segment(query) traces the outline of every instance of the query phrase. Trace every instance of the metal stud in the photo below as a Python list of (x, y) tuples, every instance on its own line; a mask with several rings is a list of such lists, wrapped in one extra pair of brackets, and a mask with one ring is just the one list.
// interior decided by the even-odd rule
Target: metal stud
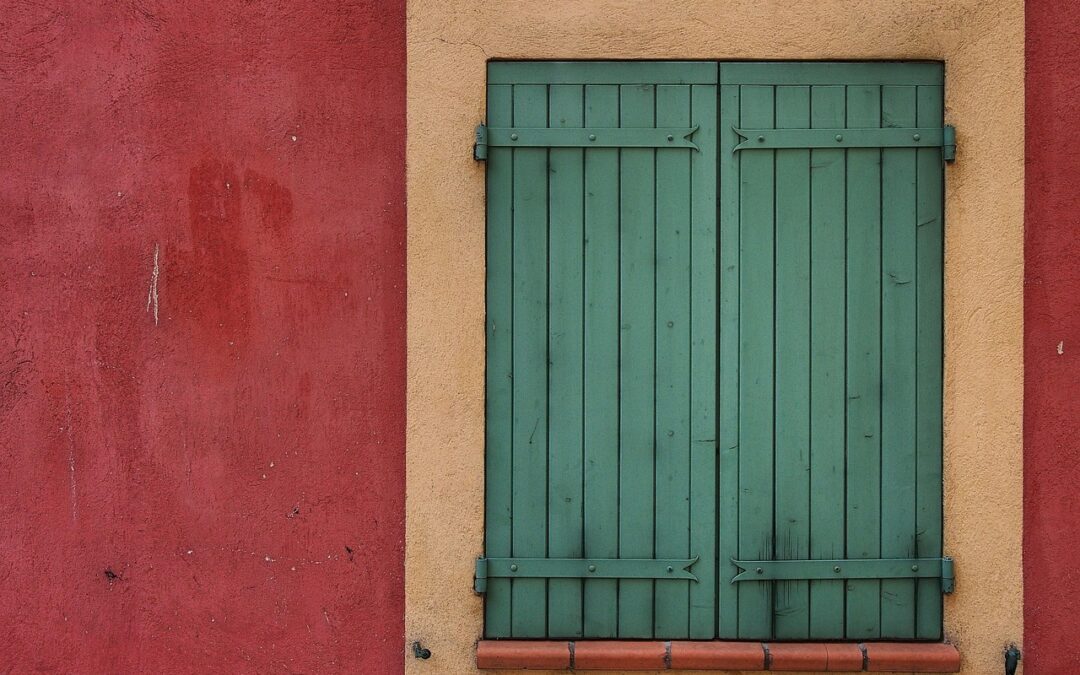
[(518, 565), (514, 564), (512, 564), (510, 565), (510, 569), (512, 572), (516, 572), (518, 569)]
[(518, 140), (519, 136), (517, 135), (519, 134), (513, 133), (510, 137), (512, 141), (514, 141)]
[(840, 573), (841, 571), (841, 567), (839, 566), (835, 566), (832, 570), (836, 573)]
[(590, 134), (587, 138), (591, 141), (595, 141), (596, 139), (596, 135), (594, 134)]
[(671, 142), (672, 141), (674, 140), (674, 136), (669, 134), (669, 135), (666, 136), (667, 141)]
[(913, 136), (913, 140), (916, 141), (920, 141), (921, 139), (921, 138), (920, 134), (914, 134)]
[(763, 136), (758, 136), (757, 140), (759, 141), (757, 142), (763, 142), (765, 141), (765, 137)]
[(763, 574), (763, 568), (759, 567), (755, 570), (757, 574)]
[(912, 565), (911, 570), (914, 572), (918, 572), (919, 568), (919, 566), (917, 565)]
[(595, 572), (597, 568), (596, 567), (595, 565), (590, 564), (588, 567), (588, 571), (591, 572)]
[(840, 142), (843, 140), (843, 136), (839, 134), (835, 136), (835, 140), (838, 142)]
[(673, 573), (674, 569), (672, 566), (668, 566), (666, 569), (668, 573)]

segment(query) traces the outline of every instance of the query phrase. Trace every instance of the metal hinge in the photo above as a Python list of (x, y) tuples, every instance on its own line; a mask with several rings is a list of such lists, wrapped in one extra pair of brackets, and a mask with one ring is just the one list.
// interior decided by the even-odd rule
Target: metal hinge
[(949, 124), (943, 127), (921, 128), (858, 128), (836, 129), (757, 129), (732, 128), (743, 140), (734, 147), (733, 152), (758, 149), (892, 148), (941, 148), (944, 161), (950, 162), (955, 160), (956, 144), (955, 128)]
[(487, 159), (487, 127), (482, 124), (478, 124), (475, 131), (474, 160), (483, 161)]
[(477, 593), (486, 593), (488, 578), (586, 578), (631, 579), (683, 579), (697, 582), (697, 578), (689, 569), (700, 559), (696, 556), (689, 559), (564, 559), (542, 558), (477, 558), (474, 588)]
[(880, 559), (743, 561), (732, 559), (732, 563), (742, 571), (731, 579), (731, 583), (754, 581), (798, 580), (919, 578), (936, 578), (941, 580), (943, 594), (953, 592), (955, 583), (953, 560), (949, 557), (936, 558)]

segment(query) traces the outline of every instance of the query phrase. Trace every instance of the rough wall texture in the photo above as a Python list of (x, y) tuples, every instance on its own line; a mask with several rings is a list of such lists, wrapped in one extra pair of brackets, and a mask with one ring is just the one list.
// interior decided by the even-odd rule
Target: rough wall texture
[(471, 593), (472, 561), (483, 549), (484, 167), (471, 159), (472, 128), (484, 115), (485, 62), (491, 58), (643, 59), (942, 59), (946, 65), (947, 120), (959, 127), (959, 160), (947, 170), (946, 242), (945, 505), (946, 550), (957, 558), (958, 592), (946, 598), (946, 633), (962, 650), (966, 674), (1000, 672), (1003, 646), (1022, 637), (1021, 535), (1022, 511), (1021, 463), (1023, 240), (1023, 69), (1024, 9), (1022, 0), (822, 0), (802, 2), (686, 0), (673, 11), (648, 0), (595, 0), (591, 2), (480, 2), (476, 0), (408, 0), (409, 345), (407, 551), (406, 555), (407, 639), (423, 639), (434, 654), (428, 662), (406, 658), (407, 673), (472, 672), (474, 643), (481, 631), (481, 601)]
[(1080, 673), (1080, 654), (1075, 647), (1080, 628), (1080, 494), (1080, 307), (1080, 190), (1076, 187), (1080, 166), (1080, 88), (1080, 4), (1058, 0), (1030, 0), (1027, 4), (1027, 163), (1025, 269), (1025, 413), (1024, 522), (1026, 660), (1029, 673)]
[(5, 2), (0, 22), (0, 112), (5, 134), (0, 176), (0, 634), (0, 672), (393, 672), (401, 669), (404, 442), (404, 7), (397, 1), (218, 2), (209, 0), (97, 2)]

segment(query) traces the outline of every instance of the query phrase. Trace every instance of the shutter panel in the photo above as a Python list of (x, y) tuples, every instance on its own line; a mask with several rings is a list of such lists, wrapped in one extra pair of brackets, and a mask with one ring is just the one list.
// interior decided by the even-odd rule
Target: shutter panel
[(488, 637), (554, 638), (941, 639), (943, 578), (951, 580), (951, 562), (942, 557), (942, 372), (943, 158), (952, 158), (952, 133), (943, 126), (942, 67), (923, 63), (728, 63), (626, 62), (502, 62), (489, 64), (488, 128), (479, 130), (477, 153), (487, 164), (486, 556), (478, 565), (477, 585), (485, 589), (485, 632)]
[[(720, 287), (720, 578), (729, 580), (743, 570), (729, 561), (822, 560), (941, 558), (942, 147), (872, 147), (842, 138), (845, 129), (891, 127), (925, 132), (942, 126), (942, 72), (939, 64), (748, 64), (720, 65), (720, 249), (722, 275)], [(939, 639), (941, 634), (941, 578), (847, 578), (847, 571), (834, 580), (794, 575), (788, 580), (756, 581), (751, 579), (720, 588), (720, 637), (751, 639)], [(768, 131), (774, 129), (834, 129), (837, 147), (822, 147), (823, 134), (804, 134), (805, 148), (788, 135), (781, 144)]]
[[(503, 561), (522, 575), (544, 560), (551, 577), (491, 576), (486, 585), (485, 632), (488, 637), (712, 638), (716, 622), (716, 146), (717, 130), (716, 63), (490, 63), (487, 121), (493, 143), (487, 151), (487, 324), (486, 553), (489, 569)], [(665, 579), (669, 561), (695, 560), (683, 578)], [(590, 563), (604, 579), (574, 576)], [(585, 133), (535, 133), (528, 130), (585, 128)], [(617, 567), (603, 562), (612, 559), (645, 561)], [(607, 133), (609, 129), (662, 130)]]

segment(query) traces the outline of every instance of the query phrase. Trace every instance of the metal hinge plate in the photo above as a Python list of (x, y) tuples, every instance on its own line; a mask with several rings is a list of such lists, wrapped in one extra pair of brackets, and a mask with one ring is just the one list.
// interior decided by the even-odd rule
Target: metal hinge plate
[(477, 593), (485, 593), (488, 578), (586, 578), (631, 579), (679, 579), (697, 581), (697, 577), (689, 570), (698, 560), (698, 556), (688, 559), (563, 559), (541, 558), (479, 558), (476, 563), (476, 571), (474, 587)]
[(927, 578), (937, 578), (942, 581), (942, 593), (951, 593), (955, 586), (953, 560), (949, 557), (937, 558), (885, 559), (802, 560), (748, 561), (732, 559), (732, 563), (742, 571), (731, 579), (731, 583), (755, 581), (848, 579)]

